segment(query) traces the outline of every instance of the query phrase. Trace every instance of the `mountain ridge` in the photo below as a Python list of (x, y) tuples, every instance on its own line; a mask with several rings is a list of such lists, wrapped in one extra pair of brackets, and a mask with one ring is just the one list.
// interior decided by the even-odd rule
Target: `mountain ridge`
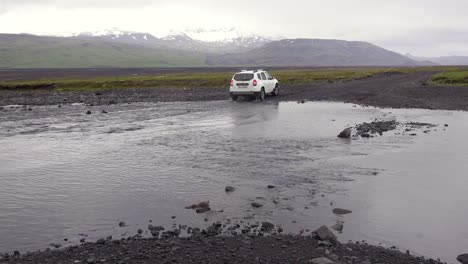
[[(182, 36), (178, 35), (162, 39), (146, 33), (130, 32), (112, 32), (112, 34), (95, 35), (91, 34), (80, 34), (69, 37), (49, 37), (30, 35), (8, 34), (0, 34), (0, 68), (53, 68), (116, 67), (183, 67), (264, 66), (283, 66), (287, 67), (318, 66), (415, 66), (423, 64), (395, 52), (389, 51), (367, 42), (317, 39), (286, 39), (268, 42), (240, 48), (237, 44), (233, 47), (224, 45), (213, 47), (214, 44), (192, 39), (187, 35)], [(247, 41), (244, 37), (240, 42)]]

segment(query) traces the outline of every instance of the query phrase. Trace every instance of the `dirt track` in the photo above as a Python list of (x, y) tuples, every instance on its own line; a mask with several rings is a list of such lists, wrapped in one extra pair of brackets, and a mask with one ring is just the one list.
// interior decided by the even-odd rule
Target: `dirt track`
[[(345, 82), (341, 81), (333, 83), (317, 83), (309, 85), (283, 85), (280, 98), (270, 98), (266, 100), (295, 101), (299, 100), (320, 101), (339, 101), (381, 107), (442, 109), (453, 110), (468, 110), (468, 87), (440, 86), (431, 85), (426, 82), (433, 73), (427, 72), (420, 72), (412, 74), (381, 74), (365, 79)], [(120, 89), (100, 91), (63, 92), (59, 93), (52, 91), (1, 91), (0, 105), (48, 105), (70, 103), (81, 103), (98, 105), (119, 103), (140, 102), (196, 101), (219, 100), (228, 100), (227, 87), (213, 88), (208, 87), (204, 88), (160, 88), (154, 89), (148, 88)]]

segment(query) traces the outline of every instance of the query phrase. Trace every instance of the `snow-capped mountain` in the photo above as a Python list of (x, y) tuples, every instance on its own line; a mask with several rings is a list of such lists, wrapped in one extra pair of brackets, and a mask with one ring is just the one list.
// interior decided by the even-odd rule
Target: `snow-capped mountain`
[(204, 29), (199, 28), (197, 29), (192, 29), (186, 30), (184, 34), (192, 38), (193, 39), (205, 42), (215, 46), (228, 46), (232, 47), (253, 48), (260, 46), (266, 43), (270, 42), (270, 40), (266, 38), (253, 34), (243, 33), (238, 30), (234, 28)]
[(87, 38), (98, 39), (108, 41), (113, 41), (129, 43), (146, 44), (153, 45), (160, 42), (158, 38), (149, 33), (144, 33), (128, 31), (123, 31), (116, 29), (107, 30), (92, 32), (83, 32), (85, 33), (72, 34), (72, 37), (79, 38)]
[(115, 29), (90, 32), (66, 34), (66, 37), (94, 39), (106, 41), (113, 41), (123, 43), (146, 45), (175, 49), (214, 53), (229, 53), (246, 51), (261, 46), (272, 41), (268, 39), (260, 36), (249, 34), (243, 34), (234, 29), (215, 29), (211, 30), (201, 29), (195, 29), (178, 32), (171, 31), (168, 35), (159, 38), (149, 33), (145, 33), (130, 31), (126, 31)]

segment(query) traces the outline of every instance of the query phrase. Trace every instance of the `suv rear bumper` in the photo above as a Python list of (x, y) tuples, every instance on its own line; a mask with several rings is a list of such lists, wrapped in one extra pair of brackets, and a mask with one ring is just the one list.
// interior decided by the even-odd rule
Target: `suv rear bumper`
[(254, 88), (235, 88), (231, 87), (229, 91), (231, 94), (240, 95), (252, 95), (260, 92), (261, 90), (260, 86), (259, 88), (252, 89)]

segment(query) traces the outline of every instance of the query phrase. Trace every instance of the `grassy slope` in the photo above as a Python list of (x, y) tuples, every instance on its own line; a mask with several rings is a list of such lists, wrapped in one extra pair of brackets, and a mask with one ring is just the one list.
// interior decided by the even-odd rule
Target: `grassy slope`
[[(233, 72), (195, 73), (184, 73), (168, 74), (157, 76), (131, 76), (109, 77), (92, 78), (70, 79), (43, 79), (31, 81), (13, 82), (0, 82), (0, 87), (14, 87), (20, 85), (28, 85), (33, 86), (37, 85), (55, 83), (58, 91), (71, 90), (96, 90), (126, 88), (151, 87), (151, 88), (164, 87), (184, 88), (185, 87), (223, 87), (227, 86), (232, 76)], [(439, 71), (443, 69), (447, 71), (454, 70), (458, 68), (438, 67), (422, 67), (420, 68), (358, 68), (324, 69), (292, 70), (283, 70), (273, 71), (272, 74), (279, 79), (281, 84), (306, 84), (316, 82), (332, 80), (346, 80), (366, 78), (375, 74), (387, 72), (398, 72), (405, 73), (417, 71)]]
[(468, 71), (464, 70), (466, 71), (450, 71), (437, 74), (432, 77), (432, 82), (440, 84), (449, 85), (468, 85)]
[(0, 35), (0, 68), (73, 68), (96, 67), (175, 67), (179, 66), (190, 67), (204, 66), (205, 55), (196, 53), (132, 45), (120, 43), (112, 43), (101, 41), (93, 41), (77, 39), (69, 39), (50, 37), (41, 37), (22, 35)]

